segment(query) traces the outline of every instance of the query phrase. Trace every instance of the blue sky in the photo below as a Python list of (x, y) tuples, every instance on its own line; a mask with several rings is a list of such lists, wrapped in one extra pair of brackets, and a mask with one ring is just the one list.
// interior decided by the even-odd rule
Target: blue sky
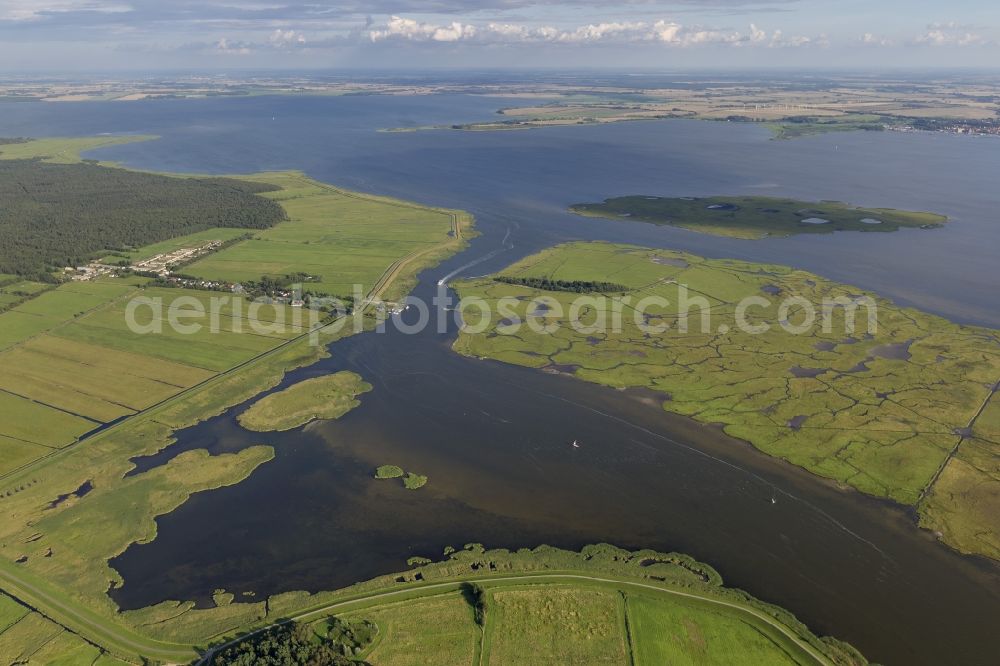
[(761, 67), (1000, 67), (1000, 4), (995, 0), (700, 0), (606, 2), (599, 0), (351, 0), (340, 2), (273, 0), (0, 0), (0, 69), (7, 72), (130, 69), (347, 68), (592, 67), (630, 68)]

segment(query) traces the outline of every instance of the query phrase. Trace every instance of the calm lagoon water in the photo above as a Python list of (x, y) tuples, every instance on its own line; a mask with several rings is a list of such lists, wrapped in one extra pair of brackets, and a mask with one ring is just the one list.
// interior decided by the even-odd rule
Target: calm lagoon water
[[(596, 541), (687, 552), (718, 567), (726, 581), (791, 610), (816, 630), (852, 641), (871, 658), (889, 664), (988, 664), (1000, 653), (1000, 568), (980, 559), (957, 556), (914, 527), (913, 516), (890, 504), (840, 489), (764, 456), (706, 426), (664, 413), (642, 393), (613, 391), (560, 376), (459, 357), (447, 348), (455, 332), (357, 336), (333, 345), (333, 358), (290, 374), (285, 383), (345, 368), (357, 371), (376, 386), (344, 419), (264, 437), (241, 430), (233, 418), (240, 408), (179, 433), (177, 444), (142, 465), (158, 465), (185, 448), (232, 451), (267, 439), (278, 456), (238, 486), (202, 493), (159, 522), (159, 536), (150, 544), (133, 547), (113, 563), (127, 581), (113, 596), (125, 608), (174, 598), (207, 600), (216, 587), (261, 595), (294, 589), (325, 590), (403, 567), (411, 554), (434, 556), (445, 546), (477, 541), (491, 546), (580, 545)], [(417, 293), (428, 297), (438, 278), (465, 267), (464, 274), (488, 273), (542, 247), (570, 239), (605, 239), (801, 267), (956, 320), (1000, 327), (1000, 298), (995, 271), (1000, 252), (1000, 191), (993, 182), (1000, 169), (1000, 141), (963, 137), (866, 132), (777, 142), (762, 128), (743, 125), (672, 121), (495, 133), (435, 132), (379, 133), (376, 128), (488, 120), (505, 100), (457, 96), (425, 97), (253, 98), (97, 103), (0, 105), (0, 135), (77, 135), (112, 131), (158, 134), (161, 140), (97, 151), (94, 156), (154, 170), (219, 173), (295, 168), (337, 185), (472, 211), (483, 234), (467, 251), (425, 274)], [(580, 218), (564, 212), (568, 204), (634, 193), (655, 195), (770, 194), (942, 212), (954, 218), (944, 229), (739, 241), (635, 222)], [(369, 479), (373, 466), (389, 462), (429, 475), (430, 484), (417, 493)]]

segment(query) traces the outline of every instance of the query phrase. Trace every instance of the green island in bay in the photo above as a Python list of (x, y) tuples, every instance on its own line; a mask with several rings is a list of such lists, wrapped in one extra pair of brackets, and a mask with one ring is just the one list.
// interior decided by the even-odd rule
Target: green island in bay
[(608, 198), (604, 202), (574, 204), (569, 208), (573, 212), (584, 216), (636, 220), (661, 225), (669, 225), (710, 234), (748, 239), (789, 236), (810, 233), (831, 233), (835, 231), (885, 232), (906, 228), (935, 229), (948, 221), (947, 217), (933, 213), (898, 210), (889, 208), (863, 208), (836, 201), (811, 202), (792, 199), (756, 196), (678, 197), (635, 196)]
[(238, 421), (246, 429), (259, 432), (291, 430), (317, 419), (337, 419), (359, 405), (358, 395), (372, 390), (372, 386), (354, 372), (342, 371), (333, 374), (301, 381), (283, 390), (260, 399), (239, 415)]
[(375, 470), (374, 478), (379, 479), (390, 479), (403, 477), (405, 473), (403, 469), (397, 465), (385, 464), (386, 465), (381, 465)]
[(409, 490), (415, 490), (420, 488), (427, 484), (428, 480), (427, 476), (411, 472), (407, 472), (397, 465), (385, 464), (387, 465), (381, 465), (375, 470), (374, 478), (379, 479), (401, 479), (404, 487)]
[[(724, 427), (725, 432), (775, 456), (852, 488), (915, 508), (922, 526), (935, 531), (954, 549), (1000, 559), (1000, 472), (994, 463), (1000, 450), (1000, 398), (995, 397), (1000, 373), (1000, 333), (990, 329), (962, 326), (797, 269), (725, 259), (706, 259), (686, 253), (599, 242), (577, 242), (550, 248), (514, 264), (497, 275), (456, 282), (460, 296), (482, 298), (506, 318), (484, 322), (480, 310), (470, 310), (454, 348), (464, 355), (571, 374), (577, 378), (621, 389), (642, 387), (661, 394), (663, 409)], [(597, 299), (631, 299), (623, 305), (620, 330), (572, 326), (567, 313), (580, 294), (525, 285), (593, 282), (607, 279), (629, 288), (626, 294), (590, 294), (579, 319), (585, 325), (597, 324)], [(829, 309), (829, 331), (817, 320), (800, 332), (789, 332), (780, 322), (796, 328), (809, 319), (800, 302), (856, 305), (855, 335), (845, 333), (848, 307)], [(735, 325), (737, 304), (750, 296), (761, 300), (742, 314), (752, 329), (764, 325), (768, 330), (752, 332)], [(864, 301), (877, 307), (877, 330), (869, 332)], [(636, 318), (636, 303), (651, 296), (666, 299), (667, 304), (653, 303)], [(680, 332), (683, 299), (691, 301), (687, 332)], [(667, 327), (661, 334), (649, 334), (649, 325)], [(523, 325), (531, 319), (547, 332)]]

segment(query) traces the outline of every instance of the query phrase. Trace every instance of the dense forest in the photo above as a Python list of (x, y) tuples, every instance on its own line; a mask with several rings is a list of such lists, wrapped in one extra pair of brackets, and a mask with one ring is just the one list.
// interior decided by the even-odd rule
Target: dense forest
[(626, 292), (630, 289), (625, 286), (609, 282), (576, 280), (571, 281), (532, 277), (524, 278), (518, 277), (500, 276), (495, 279), (503, 283), (522, 286), (549, 291), (561, 291), (581, 293), (617, 293)]
[(269, 227), (285, 218), (285, 213), (277, 203), (255, 194), (276, 189), (269, 185), (222, 178), (179, 178), (106, 167), (93, 164), (54, 164), (31, 160), (0, 161), (0, 272), (40, 277), (53, 269), (81, 264), (101, 252), (134, 248), (214, 227), (261, 229)]

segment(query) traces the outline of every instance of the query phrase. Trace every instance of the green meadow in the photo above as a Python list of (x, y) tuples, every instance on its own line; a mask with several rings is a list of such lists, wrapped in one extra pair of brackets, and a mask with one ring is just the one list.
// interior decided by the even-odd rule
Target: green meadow
[[(729, 435), (748, 441), (762, 451), (859, 490), (921, 509), (924, 523), (941, 532), (949, 545), (998, 558), (1000, 501), (995, 463), (983, 452), (997, 445), (962, 437), (1000, 376), (1000, 339), (995, 331), (958, 325), (799, 270), (730, 260), (711, 260), (683, 253), (603, 243), (573, 243), (546, 250), (509, 267), (500, 276), (568, 281), (610, 280), (631, 290), (622, 296), (586, 295), (535, 289), (488, 277), (456, 283), (460, 296), (485, 298), (496, 312), (503, 303), (508, 311), (486, 323), (471, 309), (454, 349), (466, 355), (573, 374), (581, 379), (617, 388), (642, 387), (661, 393), (664, 409), (723, 427)], [(856, 311), (855, 333), (845, 332), (846, 309), (832, 308), (825, 331), (820, 317), (798, 334), (783, 329), (804, 324), (809, 314), (800, 303), (781, 311), (782, 300), (791, 296), (813, 303), (856, 303), (867, 296), (876, 307), (877, 329), (868, 333), (865, 306)], [(583, 302), (579, 318), (582, 324), (597, 324), (597, 298), (621, 303), (621, 326), (585, 330), (570, 325), (571, 305)], [(765, 300), (744, 312), (747, 325), (769, 327), (755, 335), (736, 326), (736, 305), (748, 296)], [(695, 302), (687, 319), (688, 331), (683, 333), (679, 308), (682, 284)], [(653, 304), (638, 315), (634, 307), (650, 296), (670, 300)], [(960, 483), (973, 490), (959, 493), (931, 487), (942, 482), (951, 489)], [(536, 332), (521, 321), (548, 325), (550, 332)], [(980, 423), (991, 422), (992, 405)], [(703, 315), (711, 317), (703, 329)]]
[(489, 649), (484, 662), (499, 665), (568, 663), (609, 664), (628, 664), (621, 595), (610, 591), (595, 591), (568, 586), (564, 587), (548, 586), (539, 588), (492, 591), (485, 615), (491, 619)]
[(371, 611), (355, 614), (352, 618), (369, 620), (376, 624), (379, 631), (376, 645), (363, 659), (376, 666), (417, 666), (430, 663), (442, 666), (466, 666), (473, 664), (481, 634), (474, 622), (468, 604), (459, 593), (384, 605)]
[(111, 655), (6, 595), (0, 593), (0, 652), (8, 663), (35, 666), (107, 666), (126, 663)]
[[(352, 296), (354, 285), (361, 285), (361, 293), (367, 293), (394, 263), (405, 257), (420, 257), (420, 266), (442, 257), (442, 239), (452, 234), (457, 244), (469, 225), (468, 217), (455, 212), (418, 206), (392, 199), (357, 194), (317, 182), (295, 173), (251, 175), (254, 181), (279, 186), (280, 190), (262, 195), (281, 203), (290, 220), (255, 234), (254, 238), (212, 254), (185, 267), (184, 273), (210, 280), (259, 280), (263, 275), (278, 277), (302, 272), (316, 279), (307, 285), (311, 291), (336, 296)], [(410, 269), (408, 282), (414, 274)]]
[(637, 594), (625, 598), (634, 659), (636, 666), (719, 664), (755, 666), (761, 664), (792, 666), (803, 662), (793, 656), (795, 651), (785, 651), (781, 637), (770, 637), (757, 626), (742, 621), (731, 613), (700, 607), (695, 603), (668, 603), (651, 595)]
[(155, 139), (157, 137), (145, 135), (122, 135), (114, 136), (108, 136), (60, 138), (40, 138), (25, 142), (0, 145), (0, 159), (7, 160), (30, 159), (39, 159), (46, 162), (64, 164), (75, 164), (84, 160), (80, 153), (100, 148)]
[(103, 261), (110, 264), (116, 264), (124, 259), (133, 263), (145, 260), (155, 256), (172, 252), (177, 250), (201, 246), (212, 241), (231, 241), (247, 233), (246, 229), (217, 227), (147, 245), (132, 251), (121, 251), (104, 257)]
[(789, 118), (782, 122), (767, 123), (774, 135), (774, 139), (785, 140), (837, 132), (864, 131), (881, 131), (885, 129), (886, 118), (878, 115), (852, 113), (842, 116), (816, 117), (801, 117), (791, 122)]
[(655, 224), (676, 226), (709, 234), (750, 239), (788, 236), (807, 233), (830, 233), (836, 231), (888, 232), (904, 228), (930, 228), (942, 225), (948, 218), (934, 213), (906, 211), (887, 208), (862, 208), (835, 201), (811, 202), (790, 199), (754, 196), (730, 197), (684, 197), (627, 196), (607, 199), (601, 203), (576, 204), (570, 207), (573, 212), (586, 216), (637, 220)]

